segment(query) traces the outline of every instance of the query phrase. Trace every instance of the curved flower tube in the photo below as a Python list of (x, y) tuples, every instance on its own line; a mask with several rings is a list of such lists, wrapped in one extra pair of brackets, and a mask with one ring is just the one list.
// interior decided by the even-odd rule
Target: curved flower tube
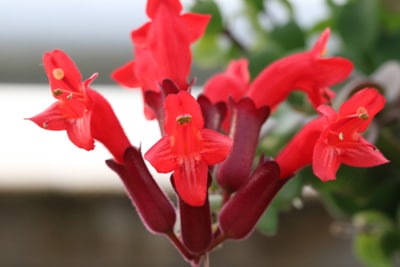
[(334, 96), (334, 92), (329, 89), (329, 87), (346, 79), (353, 69), (353, 65), (351, 61), (347, 59), (338, 57), (325, 58), (321, 57), (325, 52), (325, 47), (331, 31), (328, 27), (321, 35), (311, 50), (291, 55), (276, 61), (264, 69), (255, 79), (250, 86), (247, 95), (255, 101), (258, 107), (268, 105), (272, 110), (288, 97), (292, 91), (298, 89), (305, 92), (313, 105), (315, 107), (328, 102)]
[(337, 112), (329, 106), (321, 105), (318, 109), (322, 116), (315, 119), (303, 127), (303, 128), (286, 146), (278, 155), (276, 158), (281, 170), (281, 178), (287, 178), (303, 167), (312, 163), (314, 174), (323, 181), (332, 180), (336, 178), (336, 173), (342, 163), (343, 164), (358, 167), (370, 167), (387, 163), (388, 161), (375, 146), (364, 139), (361, 135), (367, 128), (369, 124), (376, 114), (384, 107), (385, 101), (384, 97), (378, 93), (377, 89), (367, 88), (359, 91), (346, 101)]

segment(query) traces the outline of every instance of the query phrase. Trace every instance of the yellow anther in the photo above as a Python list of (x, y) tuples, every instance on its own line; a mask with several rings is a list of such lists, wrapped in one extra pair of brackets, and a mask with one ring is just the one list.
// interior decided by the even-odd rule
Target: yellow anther
[(53, 90), (53, 94), (56, 96), (58, 96), (62, 94), (63, 92), (60, 88), (56, 88), (58, 89)]
[(181, 125), (188, 123), (191, 121), (192, 117), (190, 114), (181, 114), (183, 115), (179, 115), (176, 117), (176, 121)]
[(338, 135), (339, 140), (342, 141), (344, 140), (344, 136), (343, 132), (340, 132)]
[(368, 112), (366, 108), (361, 106), (361, 107), (358, 108), (356, 112), (358, 116), (361, 120), (368, 120), (369, 116)]
[(53, 77), (57, 80), (62, 80), (64, 77), (64, 72), (62, 68), (56, 68), (54, 69), (53, 69), (52, 73)]

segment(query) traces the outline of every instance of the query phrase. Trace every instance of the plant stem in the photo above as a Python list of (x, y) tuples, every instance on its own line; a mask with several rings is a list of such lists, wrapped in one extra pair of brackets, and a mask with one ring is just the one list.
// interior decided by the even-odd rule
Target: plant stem
[(175, 246), (180, 253), (186, 258), (186, 260), (190, 262), (191, 261), (195, 259), (195, 256), (188, 251), (184, 246), (180, 240), (178, 238), (175, 233), (172, 232), (168, 234), (167, 235), (170, 240)]

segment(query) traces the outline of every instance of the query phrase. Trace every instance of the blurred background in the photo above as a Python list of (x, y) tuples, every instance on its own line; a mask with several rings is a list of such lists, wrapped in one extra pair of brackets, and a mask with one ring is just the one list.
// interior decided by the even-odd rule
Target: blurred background
[[(43, 52), (58, 48), (67, 52), (74, 60), (85, 78), (98, 71), (100, 75), (92, 85), (109, 99), (133, 144), (142, 146), (145, 152), (159, 137), (157, 124), (143, 119), (141, 97), (137, 91), (121, 89), (108, 78), (111, 71), (132, 58), (132, 47), (129, 36), (130, 31), (147, 21), (144, 0), (56, 0), (5, 0), (0, 2), (0, 202), (0, 266), (188, 266), (164, 237), (152, 235), (146, 231), (129, 201), (117, 176), (105, 166), (104, 161), (111, 156), (100, 144), (91, 152), (79, 150), (68, 141), (64, 132), (44, 131), (32, 123), (22, 119), (37, 114), (53, 102), (41, 62)], [(400, 247), (399, 220), (399, 171), (397, 158), (400, 153), (398, 116), (390, 117), (391, 127), (378, 125), (386, 138), (377, 139), (387, 150), (393, 163), (391, 167), (358, 173), (368, 184), (357, 179), (354, 184), (342, 182), (354, 172), (343, 170), (343, 177), (328, 186), (319, 184), (308, 170), (300, 174), (296, 183), (288, 186), (262, 220), (259, 229), (249, 239), (242, 242), (229, 242), (211, 255), (211, 266), (326, 266), (395, 266), (393, 259)], [(342, 87), (349, 91), (358, 86), (380, 82), (380, 88), (390, 88), (390, 107), (385, 114), (398, 114), (399, 73), (395, 62), (384, 77), (374, 75), (381, 65), (390, 60), (398, 60), (400, 56), (400, 9), (398, 1), (381, 0), (246, 0), (190, 1), (183, 1), (185, 9), (213, 14), (213, 20), (204, 38), (194, 46), (194, 58), (192, 76), (197, 76), (199, 88), (211, 74), (222, 70), (231, 59), (243, 56), (249, 58), (252, 77), (272, 61), (288, 54), (309, 49), (316, 37), (328, 25), (334, 31), (328, 45), (328, 55), (342, 55), (352, 59), (356, 67), (352, 82)], [(294, 96), (283, 114), (296, 112), (304, 116), (310, 115), (310, 109), (301, 98)], [(276, 135), (282, 137), (274, 145), (260, 149), (271, 155), (298, 129), (299, 124), (284, 133), (277, 131)], [(169, 191), (168, 179), (164, 176), (157, 176), (159, 182)], [(313, 185), (313, 194), (304, 195), (303, 185)], [(354, 217), (364, 221), (361, 227), (354, 224)], [(377, 176), (382, 183), (375, 183)]]

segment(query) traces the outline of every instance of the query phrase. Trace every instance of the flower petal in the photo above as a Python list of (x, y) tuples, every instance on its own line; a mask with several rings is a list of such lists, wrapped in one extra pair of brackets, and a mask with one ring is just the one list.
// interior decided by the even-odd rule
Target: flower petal
[(319, 140), (315, 145), (314, 149), (312, 166), (314, 174), (320, 179), (325, 182), (326, 181), (332, 180), (336, 179), (336, 173), (340, 166), (340, 157), (337, 152), (335, 148), (324, 143)]
[(27, 119), (32, 121), (38, 125), (38, 126), (47, 130), (64, 130), (66, 129), (68, 124), (67, 123), (63, 114), (60, 108), (59, 102), (58, 101), (54, 103), (44, 111), (38, 114), (37, 115)]
[(208, 167), (206, 163), (202, 161), (197, 161), (193, 158), (187, 157), (189, 158), (185, 158), (175, 171), (173, 176), (174, 182), (175, 187), (179, 195), (183, 201), (189, 205), (194, 206), (202, 206), (205, 201), (207, 193), (208, 179)]
[(370, 167), (380, 165), (389, 162), (381, 152), (373, 145), (366, 140), (360, 136), (360, 143), (354, 146), (346, 148), (341, 155), (341, 159), (343, 163), (351, 166), (358, 167)]
[(211, 18), (211, 16), (209, 15), (193, 13), (186, 13), (181, 16), (182, 19), (184, 23), (188, 29), (189, 39), (190, 37), (190, 42), (193, 42), (197, 40), (201, 37), (202, 37)]
[(162, 138), (145, 153), (144, 158), (151, 163), (156, 170), (161, 173), (167, 173), (173, 171), (177, 166), (176, 160), (174, 155), (172, 154), (171, 149), (170, 137), (166, 137), (168, 136)]
[(366, 130), (371, 121), (380, 110), (382, 110), (385, 104), (385, 98), (375, 89), (371, 88), (367, 88), (361, 90), (357, 92), (351, 97), (343, 103), (339, 110), (339, 113), (341, 117), (357, 114), (360, 108), (361, 108), (367, 112), (368, 117), (362, 121), (358, 128), (358, 132), (362, 132)]
[(215, 131), (208, 129), (201, 129), (201, 133), (203, 141), (203, 147), (201, 151), (202, 159), (204, 161), (209, 165), (213, 165), (222, 161), (226, 159), (231, 149), (233, 142), (231, 138)]
[(196, 129), (202, 129), (204, 126), (204, 122), (200, 107), (198, 103), (192, 95), (185, 91), (181, 91), (177, 94), (170, 94), (166, 97), (165, 102), (165, 110), (166, 114), (165, 121), (165, 129), (166, 133), (170, 135), (174, 130), (176, 126), (176, 120), (178, 116), (183, 115), (190, 114), (192, 123)]
[(92, 111), (87, 110), (82, 117), (76, 119), (72, 119), (68, 120), (68, 124), (66, 129), (69, 139), (77, 146), (84, 149), (89, 150), (94, 149), (94, 140), (91, 133), (91, 115)]
[[(81, 74), (79, 70), (74, 63), (70, 57), (61, 50), (54, 50), (51, 52), (46, 52), (43, 56), (43, 62), (45, 70), (49, 80), (50, 86), (53, 90), (58, 89), (71, 90), (69, 91), (80, 93), (82, 89), (81, 83), (82, 79)], [(58, 69), (59, 73), (57, 76), (54, 71)]]
[(122, 66), (114, 70), (111, 74), (111, 78), (115, 81), (121, 85), (130, 88), (140, 87), (140, 83), (135, 76), (135, 71), (134, 73), (135, 66), (135, 62), (133, 61), (129, 61), (129, 62)]

